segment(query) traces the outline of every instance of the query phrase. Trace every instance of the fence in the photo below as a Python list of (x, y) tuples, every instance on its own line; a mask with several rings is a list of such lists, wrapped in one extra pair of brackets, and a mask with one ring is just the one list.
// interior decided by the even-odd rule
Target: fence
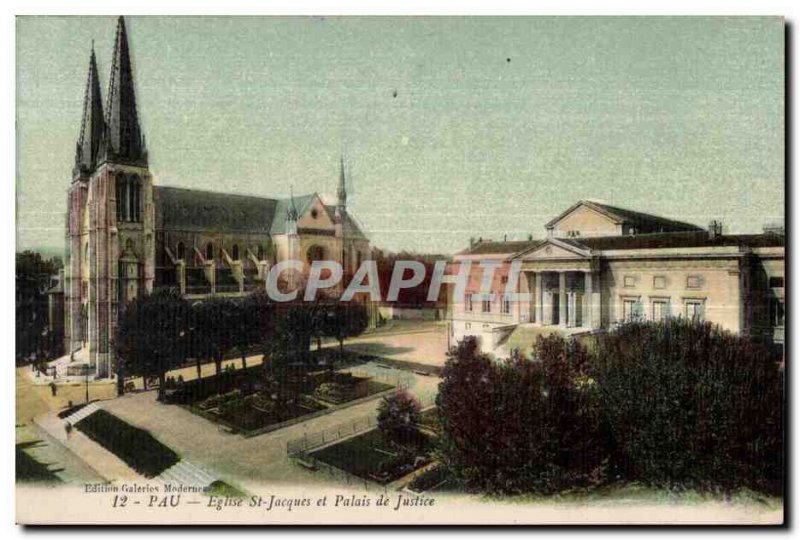
[[(287, 442), (287, 453), (288, 457), (305, 459), (310, 451), (321, 447), (372, 429), (377, 426), (377, 417), (374, 415), (370, 415), (355, 420), (337, 425), (331, 428), (298, 438)], [(420, 403), (421, 409), (425, 409), (435, 404), (435, 395), (429, 395), (420, 399)]]

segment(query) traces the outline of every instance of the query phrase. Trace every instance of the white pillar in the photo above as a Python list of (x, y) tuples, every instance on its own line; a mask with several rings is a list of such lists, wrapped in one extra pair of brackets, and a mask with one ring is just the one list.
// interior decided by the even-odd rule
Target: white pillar
[(542, 301), (543, 291), (542, 287), (543, 283), (543, 277), (541, 272), (536, 272), (534, 275), (533, 306), (534, 312), (534, 319), (537, 324), (542, 325), (543, 323), (543, 310)]
[(559, 272), (559, 326), (566, 327), (567, 323), (567, 310), (566, 287), (566, 272), (561, 271), (563, 272)]
[(593, 280), (591, 271), (584, 272), (585, 285), (584, 290), (584, 307), (582, 317), (581, 326), (590, 328), (594, 328), (595, 323), (593, 319)]

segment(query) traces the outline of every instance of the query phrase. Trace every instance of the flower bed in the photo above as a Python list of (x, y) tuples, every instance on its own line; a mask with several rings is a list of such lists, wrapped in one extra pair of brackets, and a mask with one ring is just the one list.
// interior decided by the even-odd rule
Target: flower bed
[(385, 485), (406, 475), (431, 462), (429, 454), (433, 448), (433, 442), (429, 436), (422, 434), (415, 444), (402, 445), (386, 440), (377, 429), (346, 440), (313, 453), (311, 457), (354, 475), (366, 479)]

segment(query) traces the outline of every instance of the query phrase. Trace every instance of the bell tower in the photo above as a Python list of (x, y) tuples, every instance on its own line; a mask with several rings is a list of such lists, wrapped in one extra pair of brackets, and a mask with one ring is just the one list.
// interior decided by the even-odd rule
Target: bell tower
[[(145, 139), (138, 119), (134, 80), (125, 20), (119, 16), (117, 26), (104, 118), (99, 92), (94, 55), (90, 67), (90, 75), (84, 107), (84, 119), (76, 156), (76, 183), (81, 185), (80, 214), (70, 215), (70, 231), (73, 219), (81, 223), (79, 279), (82, 287), (79, 298), (86, 330), (72, 336), (72, 348), (76, 347), (76, 337), (80, 337), (80, 344), (88, 353), (88, 360), (98, 377), (109, 377), (112, 373), (112, 343), (119, 311), (133, 298), (152, 290), (154, 275), (154, 213), (152, 179), (149, 169)], [(71, 260), (75, 259), (77, 243), (71, 242)]]

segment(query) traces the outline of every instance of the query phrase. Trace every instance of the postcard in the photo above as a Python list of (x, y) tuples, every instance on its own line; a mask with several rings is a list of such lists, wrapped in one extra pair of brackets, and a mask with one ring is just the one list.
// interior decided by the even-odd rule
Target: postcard
[(603, 524), (781, 525), (784, 521), (785, 456), (785, 20), (780, 17), (430, 17), (18, 16), (16, 22), (16, 520), (22, 524), (570, 525)]

